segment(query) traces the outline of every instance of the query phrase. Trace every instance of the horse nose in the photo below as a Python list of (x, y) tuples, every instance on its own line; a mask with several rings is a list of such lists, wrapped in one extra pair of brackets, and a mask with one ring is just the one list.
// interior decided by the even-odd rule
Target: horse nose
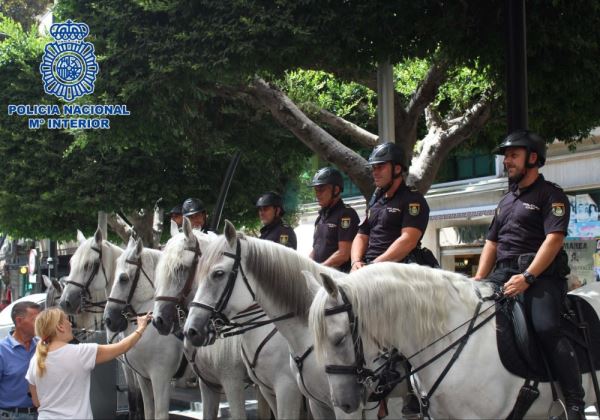
[(112, 330), (112, 321), (110, 317), (106, 317), (104, 320), (105, 325), (108, 329)]
[(346, 413), (350, 413), (352, 410), (352, 408), (350, 404), (348, 403), (344, 404), (342, 404), (339, 408)]

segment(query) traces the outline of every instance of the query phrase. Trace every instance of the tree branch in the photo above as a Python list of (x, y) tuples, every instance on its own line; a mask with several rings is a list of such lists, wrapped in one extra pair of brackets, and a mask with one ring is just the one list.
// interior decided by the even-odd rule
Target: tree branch
[(361, 156), (338, 141), (304, 114), (282, 91), (270, 85), (262, 79), (256, 78), (247, 89), (247, 92), (269, 110), (275, 119), (292, 132), (297, 138), (318, 155), (335, 164), (351, 178), (365, 197), (369, 197), (373, 190), (372, 179), (369, 166), (366, 160)]
[(348, 136), (363, 146), (373, 148), (378, 142), (378, 137), (370, 132), (365, 130), (349, 121), (330, 112), (323, 109), (319, 109), (315, 116), (320, 122), (326, 124), (334, 130), (338, 134)]
[(441, 123), (445, 125), (449, 128), (442, 130), (438, 125), (432, 125), (427, 135), (422, 141), (422, 147), (421, 152), (417, 158), (413, 160), (413, 164), (409, 176), (409, 182), (415, 185), (419, 191), (425, 193), (429, 188), (433, 182), (440, 166), (445, 160), (451, 150), (467, 139), (474, 136), (487, 122), (490, 119), (493, 102), (488, 94), (484, 94), (477, 103), (467, 110), (461, 118), (450, 120), (454, 123), (451, 126), (447, 120)]
[(107, 216), (107, 223), (111, 228), (124, 242), (128, 241), (130, 236), (133, 234), (133, 230), (120, 216), (115, 213), (108, 213)]

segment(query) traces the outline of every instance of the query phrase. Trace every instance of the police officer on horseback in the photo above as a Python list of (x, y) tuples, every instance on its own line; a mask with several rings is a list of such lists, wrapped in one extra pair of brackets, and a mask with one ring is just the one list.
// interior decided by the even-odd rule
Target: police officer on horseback
[(177, 205), (173, 207), (169, 213), (170, 219), (171, 220), (176, 223), (178, 228), (181, 228), (183, 220), (183, 216), (182, 205)]
[(313, 248), (310, 254), (310, 258), (317, 262), (327, 266), (334, 267), (346, 272), (350, 271), (350, 252), (353, 240), (358, 230), (359, 218), (355, 210), (344, 203), (341, 197), (343, 190), (343, 176), (336, 168), (326, 167), (318, 170), (314, 176), (310, 185), (314, 188), (316, 197), (321, 209), (315, 223), (315, 228), (313, 240)]
[(578, 361), (571, 343), (560, 329), (561, 306), (567, 291), (566, 276), (569, 272), (568, 259), (563, 247), (569, 221), (570, 207), (568, 199), (560, 187), (545, 180), (538, 170), (546, 162), (546, 143), (539, 135), (527, 130), (518, 130), (508, 135), (496, 150), (497, 154), (504, 156), (504, 164), (509, 180), (509, 191), (498, 204), (495, 216), (490, 226), (475, 278), (489, 280), (503, 286), (504, 294), (510, 298), (522, 294), (526, 311), (553, 372), (561, 386), (566, 402), (568, 418), (584, 418), (584, 394)]
[(400, 147), (393, 143), (385, 143), (375, 147), (368, 160), (371, 167), (376, 189), (367, 209), (367, 216), (361, 225), (352, 245), (351, 256), (352, 271), (359, 269), (368, 263), (373, 263), (385, 261), (408, 262), (414, 262), (427, 265), (436, 265), (438, 261), (429, 261), (434, 256), (429, 252), (424, 259), (425, 253), (419, 244), (428, 224), (429, 207), (423, 195), (415, 189), (406, 185), (404, 178), (409, 168), (408, 160)]
[(293, 249), (297, 248), (297, 239), (294, 230), (288, 225), (283, 222), (282, 217), (284, 213), (283, 200), (281, 196), (274, 192), (267, 192), (260, 196), (256, 203), (260, 220), (263, 226), (260, 230), (260, 239), (269, 240), (284, 245)]
[(193, 229), (199, 229), (206, 232), (207, 217), (207, 213), (204, 204), (200, 199), (196, 198), (188, 198), (183, 202), (182, 208), (183, 216), (187, 217), (190, 221)]

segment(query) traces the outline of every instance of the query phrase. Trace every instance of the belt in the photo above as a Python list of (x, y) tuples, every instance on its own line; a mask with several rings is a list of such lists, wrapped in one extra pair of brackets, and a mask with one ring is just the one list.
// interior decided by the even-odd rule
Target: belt
[(515, 259), (507, 259), (500, 261), (499, 260), (496, 264), (496, 268), (502, 269), (505, 268), (512, 268), (518, 270), (519, 270), (519, 266), (517, 258), (513, 258)]
[(26, 414), (32, 414), (37, 412), (37, 408), (35, 407), (14, 407), (10, 408), (0, 408), (0, 411), (6, 411), (15, 413)]

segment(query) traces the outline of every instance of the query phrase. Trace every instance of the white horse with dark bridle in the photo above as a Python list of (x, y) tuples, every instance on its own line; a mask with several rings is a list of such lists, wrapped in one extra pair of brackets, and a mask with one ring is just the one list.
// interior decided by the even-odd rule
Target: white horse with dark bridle
[[(314, 333), (317, 352), (329, 365), (353, 365), (355, 361), (355, 350), (352, 337), (360, 337), (364, 348), (379, 346), (395, 347), (408, 358), (413, 367), (416, 388), (429, 404), (429, 414), (434, 418), (506, 418), (514, 405), (524, 380), (508, 371), (502, 364), (496, 343), (496, 320), (493, 315), (494, 303), (481, 300), (494, 294), (491, 287), (483, 283), (473, 281), (459, 274), (411, 264), (377, 263), (366, 267), (340, 279), (323, 276), (324, 287), (317, 294), (310, 310), (309, 324)], [(360, 406), (361, 385), (357, 383), (355, 375), (328, 375), (335, 404), (349, 413)], [(539, 382), (540, 395), (526, 412), (526, 417), (547, 417), (552, 401), (549, 382)], [(577, 293), (597, 311), (600, 305), (598, 284), (578, 289)], [(587, 405), (596, 401), (590, 374), (584, 374), (583, 380)], [(449, 366), (446, 376), (442, 372)], [(463, 350), (455, 357), (457, 349)]]
[[(153, 305), (155, 268), (161, 255), (161, 251), (145, 248), (140, 240), (130, 239), (127, 247), (123, 253), (116, 261), (115, 280), (104, 311), (104, 321), (109, 336), (120, 339), (132, 333), (137, 327), (134, 323), (137, 316), (151, 312)], [(170, 383), (180, 365), (183, 355), (183, 342), (172, 335), (161, 336), (154, 327), (150, 326), (136, 345), (128, 352), (121, 357), (121, 361), (133, 371), (141, 388), (146, 419), (169, 419)]]
[[(183, 339), (180, 329), (180, 320), (184, 314), (196, 288), (195, 274), (202, 252), (216, 236), (192, 230), (188, 219), (184, 218), (184, 233), (179, 233), (176, 227), (171, 226), (172, 237), (165, 246), (156, 270), (156, 290), (154, 298), (153, 324), (161, 335), (170, 335), (177, 334)], [(203, 418), (210, 419), (217, 418), (222, 393), (224, 392), (228, 399), (232, 418), (246, 419), (244, 387), (248, 377), (241, 355), (241, 337), (237, 336), (226, 340), (220, 340), (213, 346), (197, 349), (192, 346), (184, 344), (184, 352), (199, 380), (203, 406)]]
[[(303, 394), (308, 398), (314, 418), (329, 419), (336, 415), (332, 402), (323, 364), (316, 359), (312, 344), (312, 335), (307, 327), (308, 311), (314, 295), (320, 286), (318, 282), (308, 286), (301, 271), (308, 270), (316, 275), (327, 273), (333, 276), (339, 276), (344, 274), (321, 265), (284, 246), (272, 242), (249, 237), (237, 232), (231, 223), (225, 222), (225, 235), (212, 242), (204, 254), (199, 273), (200, 283), (190, 310), (184, 329), (187, 338), (199, 345), (209, 343), (215, 332), (212, 327), (215, 318), (230, 319), (257, 301), (288, 342), (290, 353), (289, 363), (296, 375), (296, 380)], [(349, 418), (341, 410), (338, 418)], [(361, 417), (359, 412), (356, 417)]]

